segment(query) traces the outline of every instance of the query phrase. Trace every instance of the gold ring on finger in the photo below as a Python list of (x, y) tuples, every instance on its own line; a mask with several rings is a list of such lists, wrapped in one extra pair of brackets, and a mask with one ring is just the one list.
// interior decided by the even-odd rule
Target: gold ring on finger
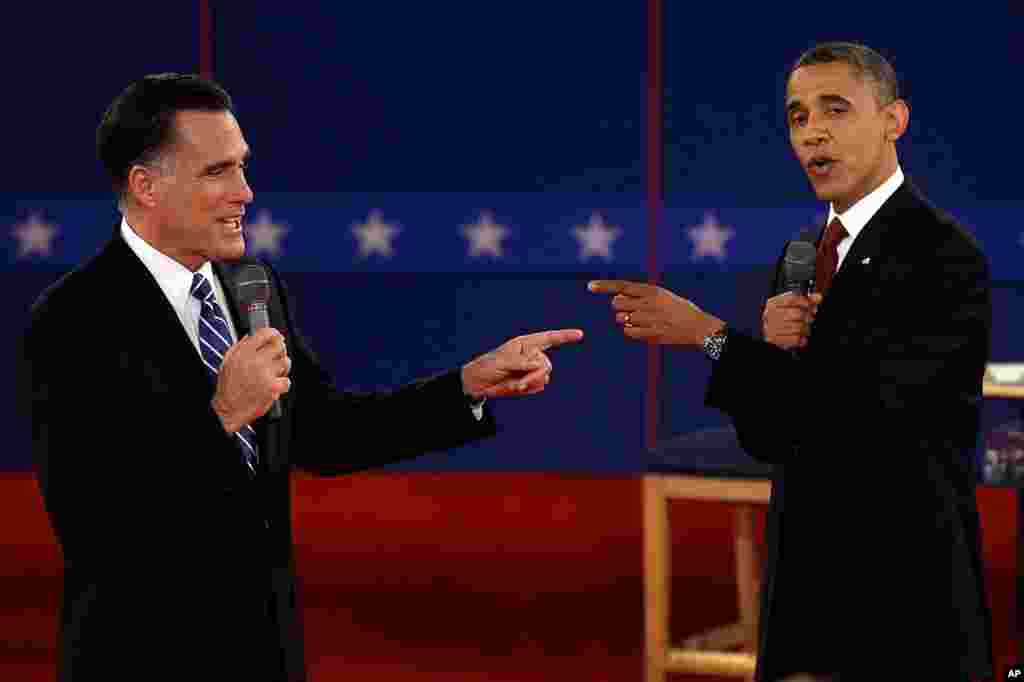
[(632, 327), (633, 325), (631, 321), (631, 313), (627, 312), (624, 316), (624, 326), (627, 327)]

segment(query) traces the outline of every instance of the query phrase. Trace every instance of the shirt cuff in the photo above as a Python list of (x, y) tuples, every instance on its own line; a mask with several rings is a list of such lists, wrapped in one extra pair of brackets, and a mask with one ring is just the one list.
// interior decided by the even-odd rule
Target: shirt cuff
[(469, 406), (475, 417), (477, 421), (481, 421), (483, 418), (483, 406), (486, 401), (486, 397), (474, 402), (470, 402)]

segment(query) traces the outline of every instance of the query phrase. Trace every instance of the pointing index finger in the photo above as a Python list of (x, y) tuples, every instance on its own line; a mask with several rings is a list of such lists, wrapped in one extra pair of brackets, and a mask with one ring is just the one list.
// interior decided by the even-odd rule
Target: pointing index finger
[(634, 282), (623, 280), (593, 280), (588, 283), (588, 290), (597, 293), (623, 294), (627, 296), (644, 296), (649, 290), (649, 285), (642, 283)]
[(537, 350), (546, 350), (550, 348), (581, 341), (584, 335), (582, 330), (578, 329), (563, 329), (539, 332), (527, 335), (520, 339), (525, 353)]

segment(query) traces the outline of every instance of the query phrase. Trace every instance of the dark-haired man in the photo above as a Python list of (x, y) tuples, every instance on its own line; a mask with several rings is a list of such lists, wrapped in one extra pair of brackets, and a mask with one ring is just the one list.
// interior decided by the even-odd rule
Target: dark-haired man
[[(775, 465), (767, 531), (768, 551), (763, 589), (757, 680), (766, 682), (803, 672), (855, 680), (986, 680), (992, 675), (990, 624), (974, 494), (977, 474), (973, 459), (978, 437), (982, 379), (990, 345), (990, 288), (988, 264), (977, 242), (949, 216), (934, 207), (903, 177), (895, 146), (907, 127), (910, 111), (899, 95), (894, 69), (877, 52), (858, 44), (828, 42), (804, 53), (790, 71), (784, 104), (792, 147), (818, 198), (830, 203), (828, 226), (818, 236), (816, 289), (810, 297), (786, 294), (769, 297), (763, 312), (763, 339), (754, 339), (659, 286), (626, 282), (594, 282), (591, 290), (616, 294), (611, 302), (628, 338), (704, 349), (714, 363), (706, 403), (729, 414), (745, 451)], [(781, 268), (776, 269), (773, 293), (783, 291)]]
[[(545, 350), (583, 338), (579, 329), (541, 332), (516, 338), (460, 367), (387, 393), (357, 394), (337, 390), (298, 332), (281, 278), (268, 266), (270, 327), (252, 332), (231, 286), (238, 268), (257, 262), (244, 257), (243, 217), (254, 196), (244, 176), (249, 152), (227, 94), (216, 84), (195, 76), (163, 74), (138, 80), (114, 100), (98, 128), (98, 153), (112, 180), (123, 217), (103, 251), (45, 291), (35, 304), (25, 340), (35, 452), (43, 496), (66, 563), (58, 658), (60, 680), (302, 680), (305, 675), (293, 572), (288, 471), (293, 466), (328, 474), (353, 471), (490, 436), (496, 428), (485, 399), (543, 391), (552, 369)], [(278, 400), (281, 418), (264, 418)]]

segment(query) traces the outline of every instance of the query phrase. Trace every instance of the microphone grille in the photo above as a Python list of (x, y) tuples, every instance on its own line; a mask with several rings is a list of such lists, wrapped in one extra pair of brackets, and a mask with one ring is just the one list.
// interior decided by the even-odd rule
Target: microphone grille
[(242, 307), (246, 308), (255, 303), (267, 303), (270, 293), (270, 283), (264, 267), (257, 265), (248, 265), (238, 271), (235, 278), (235, 288), (238, 300)]
[(813, 279), (815, 275), (816, 257), (816, 249), (813, 244), (805, 241), (792, 241), (787, 248), (784, 258), (784, 271), (787, 281), (800, 281)]

